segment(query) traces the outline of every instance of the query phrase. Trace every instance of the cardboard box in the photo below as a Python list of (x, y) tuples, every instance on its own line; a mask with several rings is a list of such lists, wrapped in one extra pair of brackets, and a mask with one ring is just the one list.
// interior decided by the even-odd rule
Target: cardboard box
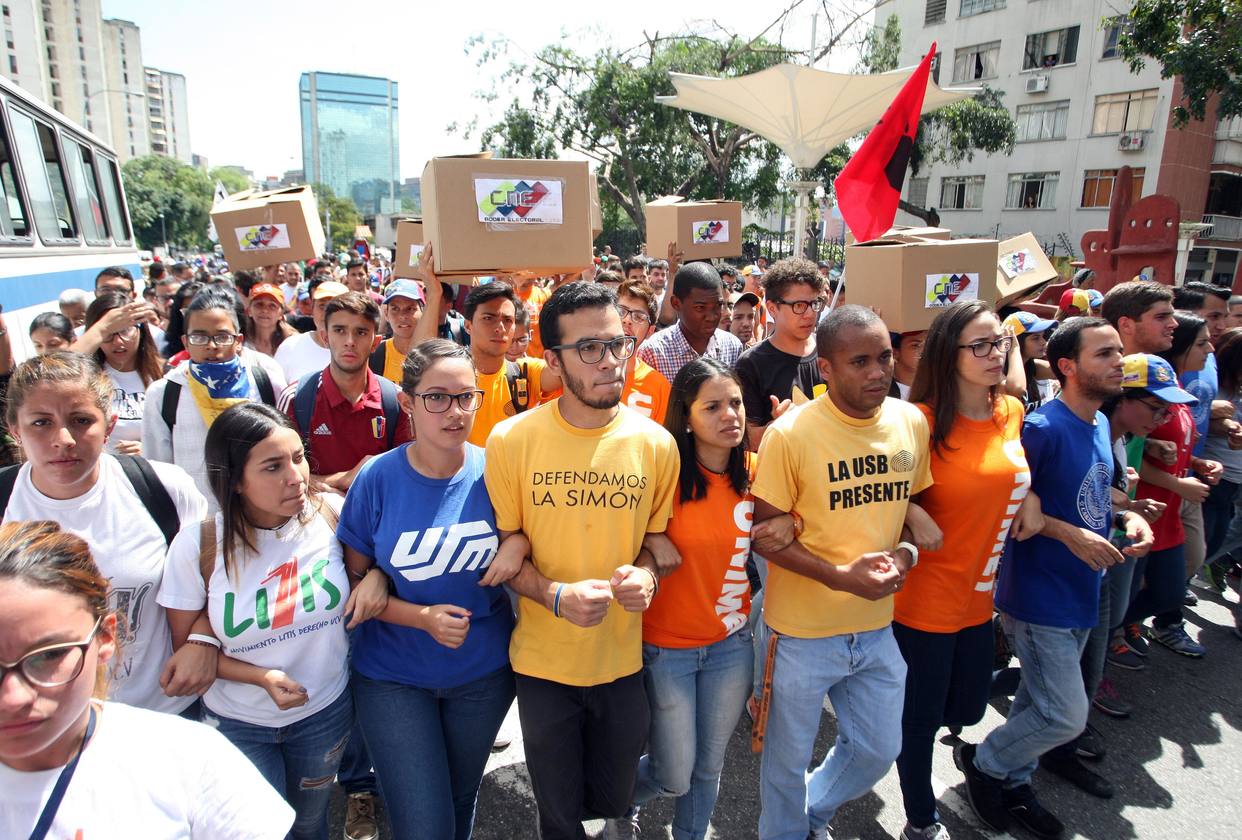
[(324, 251), (325, 237), (315, 199), (309, 186), (301, 186), (268, 191), (246, 191), (232, 196), (214, 206), (210, 215), (218, 234), (225, 257), (231, 269), (255, 269), (278, 263), (307, 260), (318, 257)]
[[(879, 238), (882, 239), (905, 236), (913, 236), (925, 239), (946, 240), (951, 239), (951, 231), (945, 228), (935, 227), (914, 227), (899, 225), (895, 225)], [(845, 237), (847, 246), (853, 244), (857, 241), (847, 227)]]
[(486, 155), (433, 158), (425, 167), (421, 182), (424, 214), (423, 229), (426, 242), (433, 245), (436, 274), (467, 277), (529, 271), (542, 275), (578, 272), (592, 262), (592, 228), (589, 167), (586, 161), (492, 159)]
[(396, 232), (396, 242), (393, 260), (393, 277), (415, 279), (419, 256), (425, 244), (422, 219), (406, 219), (397, 221)]
[(1026, 233), (1000, 242), (996, 278), (998, 299), (997, 306), (1007, 305), (1045, 284), (1059, 279), (1059, 274), (1045, 254), (1032, 233)]
[(603, 230), (602, 210), (599, 199), (598, 177), (595, 173), (591, 173), (589, 177), (589, 188), (591, 204), (591, 218), (592, 242), (602, 234)]
[(666, 252), (668, 243), (673, 242), (685, 261), (742, 256), (742, 236), (741, 201), (688, 201), (676, 195), (663, 197), (645, 205), (646, 227), (646, 240), (648, 253), (662, 255)]
[(996, 300), (996, 267), (998, 259), (998, 241), (986, 239), (963, 239), (947, 240), (901, 236), (877, 239), (845, 248), (845, 273), (849, 302), (879, 309), (891, 332), (925, 331), (939, 312), (955, 302), (978, 299), (990, 304)]

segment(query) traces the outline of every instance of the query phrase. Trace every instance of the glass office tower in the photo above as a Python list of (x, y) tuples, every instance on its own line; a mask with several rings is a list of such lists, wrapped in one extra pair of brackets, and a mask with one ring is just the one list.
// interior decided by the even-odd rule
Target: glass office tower
[(398, 101), (397, 82), (375, 77), (319, 72), (301, 74), (300, 90), (303, 167), (307, 182), (327, 184), (339, 196), (350, 196), (364, 215), (397, 212), (400, 206), (398, 139)]

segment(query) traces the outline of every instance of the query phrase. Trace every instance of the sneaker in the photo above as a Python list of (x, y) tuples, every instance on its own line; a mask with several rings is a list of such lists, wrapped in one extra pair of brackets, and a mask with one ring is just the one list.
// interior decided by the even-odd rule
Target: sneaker
[(1132, 705), (1123, 700), (1109, 678), (1102, 678), (1091, 704), (1099, 711), (1111, 717), (1122, 719), (1130, 718), (1132, 711)]
[(640, 837), (640, 829), (638, 823), (638, 809), (632, 807), (623, 817), (609, 819), (605, 821), (604, 829), (601, 840), (631, 840)]
[(1183, 622), (1166, 627), (1153, 629), (1153, 638), (1162, 645), (1175, 652), (1191, 658), (1200, 658), (1204, 656), (1206, 650), (1202, 645), (1195, 641), (1186, 633)]
[(1104, 799), (1112, 798), (1114, 794), (1113, 785), (1106, 778), (1086, 767), (1078, 757), (1068, 750), (1058, 748), (1045, 753), (1039, 760), (1039, 765), (1049, 772), (1062, 778), (1090, 795)]
[(950, 840), (950, 834), (946, 828), (941, 824), (937, 822), (923, 828), (915, 828), (912, 824), (907, 823), (904, 828), (901, 835), (901, 840)]
[(1003, 791), (1004, 805), (1008, 813), (1019, 825), (1043, 840), (1056, 840), (1064, 834), (1064, 826), (1059, 819), (1040, 805), (1030, 785), (1025, 784)]
[(1144, 633), (1144, 627), (1140, 624), (1132, 624), (1126, 625), (1124, 629), (1124, 641), (1134, 653), (1141, 657), (1148, 655), (1149, 644)]
[(1188, 586), (1185, 591), (1183, 600), (1183, 604), (1188, 607), (1192, 607), (1197, 605), (1199, 601), (1197, 596)]
[(1003, 800), (1004, 792), (1000, 781), (984, 773), (975, 766), (976, 745), (963, 742), (954, 747), (954, 762), (965, 775), (967, 798), (978, 819), (987, 827), (998, 832), (1005, 831), (1009, 825), (1009, 813)]
[(377, 840), (379, 831), (375, 808), (376, 797), (374, 793), (351, 793), (347, 797), (346, 815), (344, 822), (344, 840)]
[(1118, 640), (1111, 644), (1105, 659), (1108, 664), (1127, 670), (1144, 670), (1146, 665), (1141, 655), (1136, 652), (1126, 641)]
[(1101, 760), (1106, 752), (1103, 736), (1095, 727), (1088, 723), (1084, 731), (1073, 743), (1075, 755), (1090, 760)]
[(825, 825), (818, 828), (811, 828), (808, 833), (807, 840), (834, 840), (831, 831), (827, 825)]
[(1205, 565), (1201, 571), (1201, 576), (1211, 589), (1218, 594), (1224, 594), (1228, 588), (1227, 576), (1225, 567), (1215, 562)]
[(511, 745), (512, 741), (511, 737), (499, 734), (495, 738), (491, 750), (494, 753), (500, 752), (506, 749)]

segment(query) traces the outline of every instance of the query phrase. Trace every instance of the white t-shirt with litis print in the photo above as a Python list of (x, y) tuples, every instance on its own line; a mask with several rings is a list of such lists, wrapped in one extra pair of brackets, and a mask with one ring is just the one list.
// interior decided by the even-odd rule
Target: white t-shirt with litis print
[[(100, 456), (100, 476), (92, 488), (76, 498), (60, 500), (45, 496), (31, 483), (29, 462), (21, 467), (3, 522), (51, 520), (85, 540), (100, 571), (110, 580), (110, 605), (118, 611), (120, 651), (112, 666), (110, 699), (156, 711), (178, 713), (190, 705), (196, 697), (167, 697), (159, 685), (160, 672), (172, 652), (171, 637), (164, 609), (155, 602), (165, 566), (166, 543), (162, 533), (113, 455), (105, 453)], [(206, 501), (186, 472), (174, 465), (153, 461), (149, 463), (173, 500), (182, 526), (197, 525), (207, 513)]]

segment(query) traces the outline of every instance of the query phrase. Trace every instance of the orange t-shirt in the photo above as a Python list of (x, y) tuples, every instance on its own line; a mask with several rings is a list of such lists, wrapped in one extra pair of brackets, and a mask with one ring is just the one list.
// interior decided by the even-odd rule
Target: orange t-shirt
[(539, 318), (542, 307), (552, 294), (546, 289), (535, 282), (525, 290), (517, 290), (516, 294), (526, 307), (530, 316), (529, 334), (530, 340), (527, 351), (528, 355), (537, 359), (542, 359), (543, 351), (539, 330)]
[[(680, 502), (680, 490), (674, 501), (672, 515), (665, 533), (682, 555), (682, 565), (661, 582), (660, 590), (643, 617), (643, 642), (661, 647), (686, 648), (706, 646), (722, 640), (746, 624), (751, 607), (750, 586), (745, 567), (749, 553), (754, 501), (749, 493), (742, 497), (734, 490), (727, 477), (708, 472), (707, 493), (703, 498), (689, 502)], [(748, 453), (748, 465), (753, 473), (753, 453)]]
[[(993, 612), (993, 591), (996, 573), (1013, 517), (1030, 487), (1030, 473), (1020, 439), (1024, 411), (1020, 400), (1005, 395), (997, 404), (992, 420), (976, 421), (958, 416), (941, 452), (932, 452), (931, 465), (934, 484), (922, 492), (917, 501), (931, 516), (945, 535), (941, 551), (923, 551), (894, 600), (894, 621), (925, 632), (951, 633), (989, 621)], [(934, 421), (930, 406), (918, 404), (931, 426)]]
[(633, 365), (628, 366), (625, 383), (621, 398), (622, 403), (655, 421), (663, 426), (671, 391), (671, 385), (664, 375), (635, 356)]

